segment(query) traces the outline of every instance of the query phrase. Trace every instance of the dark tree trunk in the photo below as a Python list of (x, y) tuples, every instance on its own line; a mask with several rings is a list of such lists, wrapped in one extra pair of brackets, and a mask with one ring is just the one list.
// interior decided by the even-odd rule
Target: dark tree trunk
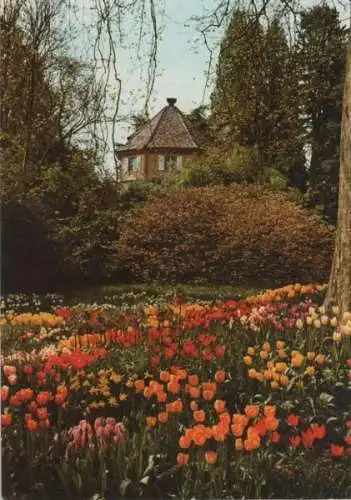
[(340, 156), (339, 190), (338, 213), (337, 229), (334, 254), (328, 289), (325, 300), (325, 304), (332, 302), (339, 306), (341, 315), (347, 311), (351, 311), (351, 29), (350, 27), (346, 69), (342, 113)]

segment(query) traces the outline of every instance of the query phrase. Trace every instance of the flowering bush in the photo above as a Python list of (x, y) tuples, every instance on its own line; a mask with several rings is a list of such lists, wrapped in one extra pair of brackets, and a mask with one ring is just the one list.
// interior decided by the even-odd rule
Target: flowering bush
[(314, 218), (291, 202), (280, 193), (261, 186), (233, 186), (226, 187), (194, 188), (168, 195), (166, 204), (163, 198), (147, 202), (129, 225), (125, 228), (117, 245), (120, 264), (141, 281), (174, 282), (178, 283), (195, 282), (263, 284), (267, 286), (284, 284), (288, 281), (311, 280), (325, 280), (330, 266), (333, 244), (333, 230), (324, 225), (318, 218)]
[[(98, 494), (101, 498), (178, 496), (182, 498), (263, 497), (350, 497), (351, 423), (351, 316), (348, 312), (340, 319), (338, 307), (320, 308), (317, 301), (324, 288), (320, 285), (290, 285), (248, 299), (192, 304), (179, 295), (173, 301), (121, 308), (101, 305), (58, 306), (53, 313), (3, 310), (3, 325), (12, 341), (1, 359), (2, 381), (2, 472), (4, 497), (30, 498), (30, 491), (37, 497), (88, 498)], [(328, 478), (332, 476), (336, 479), (331, 485)]]

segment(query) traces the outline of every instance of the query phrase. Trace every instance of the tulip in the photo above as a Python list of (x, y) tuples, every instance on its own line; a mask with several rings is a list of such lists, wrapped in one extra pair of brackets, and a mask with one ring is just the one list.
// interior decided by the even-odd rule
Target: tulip
[(215, 374), (215, 381), (220, 383), (224, 381), (226, 377), (225, 372), (222, 370), (218, 370)]
[(204, 422), (206, 418), (206, 415), (204, 411), (202, 410), (198, 410), (193, 413), (193, 417), (195, 421), (199, 423), (200, 422)]
[(330, 321), (331, 326), (336, 327), (337, 325), (337, 318), (335, 317), (333, 317)]
[(342, 334), (339, 332), (334, 332), (333, 336), (333, 340), (336, 344), (340, 343), (342, 338)]
[(15, 375), (17, 370), (15, 366), (11, 365), (4, 365), (3, 370), (5, 376), (8, 377), (11, 375)]
[(27, 422), (27, 427), (29, 431), (35, 431), (37, 429), (38, 425), (37, 421), (33, 420), (34, 419), (29, 419)]
[(9, 386), (5, 385), (1, 387), (1, 401), (7, 401), (9, 394), (10, 390)]
[(257, 405), (246, 405), (244, 411), (248, 418), (253, 418), (259, 415), (259, 406)]
[(244, 444), (242, 439), (241, 438), (237, 438), (236, 440), (235, 438), (235, 449), (239, 451), (243, 450), (244, 448)]
[(182, 453), (178, 453), (177, 457), (177, 461), (178, 465), (179, 465), (183, 466), (188, 464), (189, 460), (189, 454)]
[(216, 463), (217, 459), (217, 452), (213, 451), (207, 451), (205, 454), (205, 459), (206, 463), (211, 465), (215, 463)]
[(8, 381), (10, 385), (15, 385), (17, 383), (18, 379), (17, 375), (13, 374), (12, 374), (8, 376)]
[(168, 413), (166, 412), (160, 412), (157, 417), (159, 422), (162, 423), (166, 423), (168, 421), (169, 417)]
[(331, 456), (336, 457), (338, 457), (343, 456), (344, 452), (344, 447), (339, 445), (331, 444), (330, 448)]
[(2, 427), (6, 427), (10, 425), (11, 425), (12, 421), (12, 414), (8, 413), (6, 413), (1, 415), (1, 425)]
[(302, 329), (304, 325), (303, 326), (303, 322), (300, 318), (296, 320), (296, 326), (298, 329)]
[(146, 418), (146, 422), (149, 427), (154, 427), (156, 425), (157, 421), (158, 420), (154, 417), (149, 416), (149, 417)]

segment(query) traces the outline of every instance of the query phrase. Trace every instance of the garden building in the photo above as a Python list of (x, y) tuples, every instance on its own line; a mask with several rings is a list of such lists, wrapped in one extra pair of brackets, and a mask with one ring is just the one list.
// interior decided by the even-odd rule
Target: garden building
[(116, 145), (116, 153), (121, 165), (120, 174), (120, 181), (126, 183), (138, 180), (149, 180), (161, 178), (171, 171), (181, 169), (185, 159), (189, 157), (200, 153), (200, 147), (194, 136), (189, 122), (183, 113), (175, 106), (176, 98), (168, 98), (166, 106), (149, 121), (141, 126), (129, 137), (126, 145)]

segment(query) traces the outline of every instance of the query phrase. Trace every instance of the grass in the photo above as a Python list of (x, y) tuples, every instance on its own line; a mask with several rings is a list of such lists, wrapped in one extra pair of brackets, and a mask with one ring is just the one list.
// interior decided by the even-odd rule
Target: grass
[(239, 299), (262, 292), (265, 288), (261, 287), (247, 287), (227, 285), (212, 285), (208, 286), (200, 285), (179, 285), (157, 284), (152, 284), (120, 285), (112, 285), (85, 287), (83, 290), (73, 290), (64, 294), (65, 303), (72, 304), (79, 302), (100, 302), (105, 298), (118, 302), (120, 300), (125, 300), (128, 295), (140, 295), (152, 297), (167, 296), (172, 296), (177, 292), (181, 292), (189, 299), (206, 300), (227, 299), (232, 298)]

